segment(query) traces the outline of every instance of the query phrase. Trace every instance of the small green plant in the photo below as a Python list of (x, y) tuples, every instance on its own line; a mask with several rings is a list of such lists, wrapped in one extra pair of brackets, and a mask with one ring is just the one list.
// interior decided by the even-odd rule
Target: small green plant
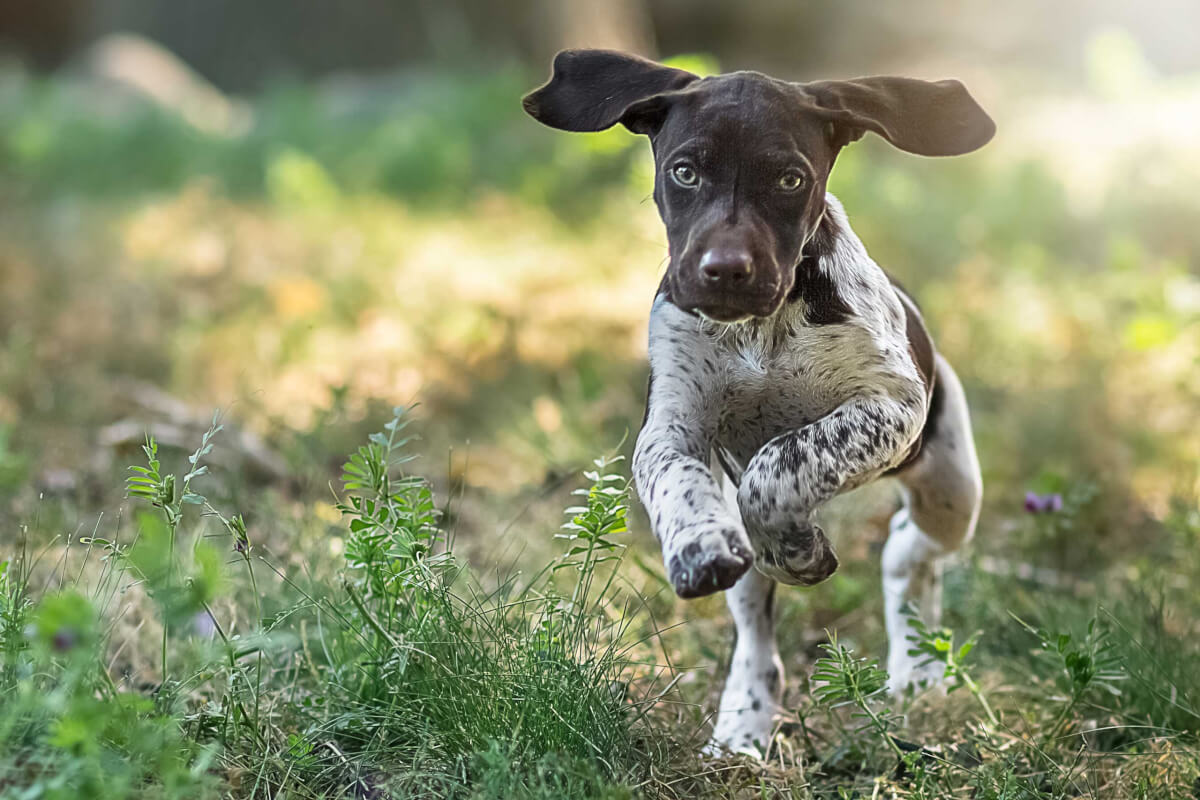
[(22, 655), (28, 644), (25, 632), (33, 602), (29, 595), (27, 556), (23, 553), (0, 562), (0, 660), (1, 678), (6, 682), (13, 681), (23, 660)]
[(128, 468), (133, 474), (127, 478), (127, 492), (130, 497), (144, 499), (161, 512), (165, 529), (148, 516), (141, 517), (143, 531), (138, 543), (125, 554), (133, 567), (146, 581), (151, 594), (160, 604), (163, 610), (160, 662), (162, 679), (165, 683), (171, 674), (168, 659), (168, 642), (172, 628), (203, 610), (214, 596), (221, 577), (218, 557), (211, 547), (198, 542), (192, 551), (197, 569), (190, 575), (182, 574), (176, 551), (180, 525), (187, 505), (202, 506), (208, 504), (206, 498), (192, 490), (192, 481), (208, 473), (208, 467), (200, 462), (213, 448), (212, 440), (222, 429), (218, 413), (214, 413), (211, 425), (203, 435), (200, 445), (188, 458), (190, 468), (178, 484), (175, 474), (163, 473), (156, 440), (148, 436), (142, 449), (146, 458), (146, 466), (134, 465)]
[(1054, 740), (1069, 723), (1072, 712), (1095, 690), (1117, 697), (1122, 693), (1116, 684), (1126, 679), (1120, 660), (1114, 650), (1110, 631), (1099, 624), (1095, 616), (1088, 622), (1085, 633), (1081, 638), (1065, 632), (1052, 634), (1044, 629), (1034, 627), (1013, 615), (1017, 622), (1040, 641), (1042, 657), (1054, 666), (1053, 672), (1057, 685), (1066, 699), (1054, 721), (1045, 732), (1044, 740)]
[(966, 667), (966, 661), (978, 641), (980, 633), (975, 633), (959, 646), (955, 646), (954, 633), (950, 628), (930, 628), (916, 614), (909, 616), (908, 623), (913, 633), (908, 637), (913, 646), (908, 651), (909, 655), (926, 657), (921, 666), (938, 662), (943, 668), (943, 676), (947, 691), (951, 692), (965, 687), (979, 702), (992, 726), (998, 726), (1000, 722), (983, 692)]
[(898, 724), (898, 717), (887, 707), (875, 708), (875, 701), (884, 693), (888, 678), (887, 672), (880, 668), (877, 659), (860, 658), (838, 641), (837, 634), (829, 634), (829, 641), (819, 646), (827, 654), (816, 662), (810, 680), (814, 699), (829, 710), (848, 705), (856, 708), (855, 715), (866, 720), (869, 728), (897, 757), (903, 759), (905, 755), (890, 734), (891, 729)]
[[(625, 546), (611, 537), (627, 532), (626, 521), (629, 499), (629, 483), (627, 478), (608, 471), (623, 459), (619, 457), (601, 458), (594, 462), (595, 470), (585, 471), (584, 475), (591, 483), (591, 487), (574, 490), (573, 495), (586, 498), (585, 505), (569, 507), (564, 512), (572, 517), (557, 536), (567, 541), (570, 546), (553, 568), (554, 572), (565, 569), (574, 570), (575, 578), (570, 597), (563, 610), (568, 621), (569, 640), (575, 649), (586, 644), (584, 627), (602, 607), (608, 598), (616, 573), (615, 569), (608, 569), (605, 583), (593, 598), (592, 590), (598, 567), (602, 564), (619, 561)], [(551, 628), (558, 608), (551, 606), (544, 610), (543, 634)]]
[(454, 565), (438, 524), (439, 516), (431, 488), (422, 477), (394, 474), (415, 458), (405, 450), (414, 437), (402, 435), (410, 422), (407, 409), (397, 408), (382, 432), (371, 434), (368, 444), (361, 446), (344, 465), (342, 479), (346, 495), (337, 505), (349, 525), (350, 533), (345, 546), (345, 559), (352, 572), (363, 575), (366, 589), (386, 602), (394, 602), (415, 581), (425, 589), (434, 589), (432, 582)]
[[(830, 712), (842, 706), (853, 707), (853, 716), (866, 721), (865, 727), (896, 759), (895, 779), (902, 780), (907, 796), (933, 800), (942, 796), (939, 792), (945, 777), (935, 754), (921, 747), (903, 743), (891, 733), (902, 723), (900, 715), (880, 701), (886, 689), (888, 673), (879, 667), (878, 660), (858, 657), (838, 640), (836, 634), (829, 634), (829, 641), (820, 645), (827, 655), (816, 662), (810, 681), (813, 697), (818, 706)], [(874, 793), (879, 793), (886, 778), (875, 778)], [(863, 728), (847, 732), (852, 737), (860, 735)]]

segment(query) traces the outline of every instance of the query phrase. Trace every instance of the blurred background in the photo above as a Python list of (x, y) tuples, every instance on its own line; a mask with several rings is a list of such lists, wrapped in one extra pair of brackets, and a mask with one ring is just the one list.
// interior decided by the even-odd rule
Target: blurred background
[[(831, 182), (872, 255), (920, 299), (939, 348), (958, 366), (972, 403), (988, 499), (967, 575), (1016, 575), (1005, 593), (1039, 581), (1093, 596), (1113, 574), (1192, 598), (1200, 568), (1200, 193), (1200, 6), (1190, 0), (970, 3), (927, 0), (905, 3), (682, 0), (354, 0), (0, 0), (0, 543), (28, 524), (42, 541), (71, 536), (122, 506), (121, 478), (149, 429), (175, 461), (192, 450), (217, 407), (226, 420), (208, 493), (245, 512), (254, 540), (282, 564), (319, 571), (342, 540), (330, 488), (345, 454), (390, 416), (391, 406), (419, 402), (421, 469), (438, 487), (458, 537), (482, 564), (519, 562), (549, 548), (580, 471), (598, 454), (629, 447), (642, 415), (646, 316), (667, 252), (650, 194), (649, 148), (622, 129), (584, 137), (545, 130), (522, 114), (519, 96), (544, 80), (556, 49), (584, 45), (626, 48), (704, 72), (754, 68), (799, 81), (879, 73), (962, 78), (1000, 126), (995, 142), (970, 157), (935, 161), (902, 154), (871, 137), (843, 152)], [(813, 592), (788, 593), (789, 637), (811, 645), (825, 625), (856, 620), (869, 646), (880, 647), (876, 559), (846, 558), (839, 578)], [(844, 554), (877, 553), (895, 490), (880, 486), (832, 511)], [(662, 582), (654, 545), (642, 520), (634, 522), (642, 583)], [(1026, 492), (1062, 495), (1069, 513), (1048, 519), (1023, 510)], [(719, 597), (686, 606), (692, 617), (721, 619)]]

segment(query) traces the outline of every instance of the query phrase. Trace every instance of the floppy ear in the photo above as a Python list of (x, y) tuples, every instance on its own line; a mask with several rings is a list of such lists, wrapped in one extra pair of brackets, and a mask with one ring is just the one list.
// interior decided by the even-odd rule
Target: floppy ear
[(900, 149), (920, 155), (933, 156), (960, 155), (982, 147), (995, 134), (995, 124), (958, 80), (928, 81), (897, 77), (869, 77), (846, 81), (826, 81), (801, 84), (822, 108), (830, 112), (843, 144), (858, 139), (866, 131), (873, 131)]
[(602, 50), (563, 50), (554, 58), (552, 79), (523, 99), (523, 107), (532, 117), (551, 127), (571, 131), (601, 131), (621, 122), (636, 133), (653, 133), (666, 107), (662, 102), (644, 102), (665, 92), (680, 89), (698, 79), (697, 75), (624, 53)]

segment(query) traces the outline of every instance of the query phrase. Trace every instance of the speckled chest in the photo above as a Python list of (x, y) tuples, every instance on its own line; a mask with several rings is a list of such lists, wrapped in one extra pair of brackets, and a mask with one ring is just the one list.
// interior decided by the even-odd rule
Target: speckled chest
[(739, 330), (723, 336), (717, 346), (724, 355), (724, 372), (716, 437), (718, 445), (743, 466), (756, 451), (773, 438), (821, 418), (864, 390), (885, 359), (877, 343), (866, 330), (854, 324), (818, 325), (788, 323), (779, 330)]

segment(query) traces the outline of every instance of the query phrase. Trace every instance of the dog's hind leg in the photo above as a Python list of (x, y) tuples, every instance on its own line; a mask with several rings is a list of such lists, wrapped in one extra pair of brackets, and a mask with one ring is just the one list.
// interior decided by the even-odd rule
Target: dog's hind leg
[(917, 613), (930, 626), (940, 623), (941, 601), (940, 559), (973, 537), (982, 496), (982, 482), (971, 430), (966, 399), (960, 382), (950, 365), (939, 355), (937, 359), (935, 388), (920, 456), (896, 476), (902, 484), (906, 504), (891, 518), (889, 537), (883, 550), (882, 577), (886, 624), (889, 640), (888, 668), (890, 690), (899, 691), (924, 679), (933, 682), (939, 674), (936, 669), (921, 671), (921, 657), (909, 656), (910, 614)]
[[(763, 756), (768, 748), (782, 693), (783, 669), (775, 639), (774, 618), (776, 581), (751, 568), (724, 594), (735, 625), (735, 644), (712, 738), (712, 745), (759, 756)], [(724, 494), (733, 509), (737, 510), (737, 489), (729, 478), (724, 477)]]

